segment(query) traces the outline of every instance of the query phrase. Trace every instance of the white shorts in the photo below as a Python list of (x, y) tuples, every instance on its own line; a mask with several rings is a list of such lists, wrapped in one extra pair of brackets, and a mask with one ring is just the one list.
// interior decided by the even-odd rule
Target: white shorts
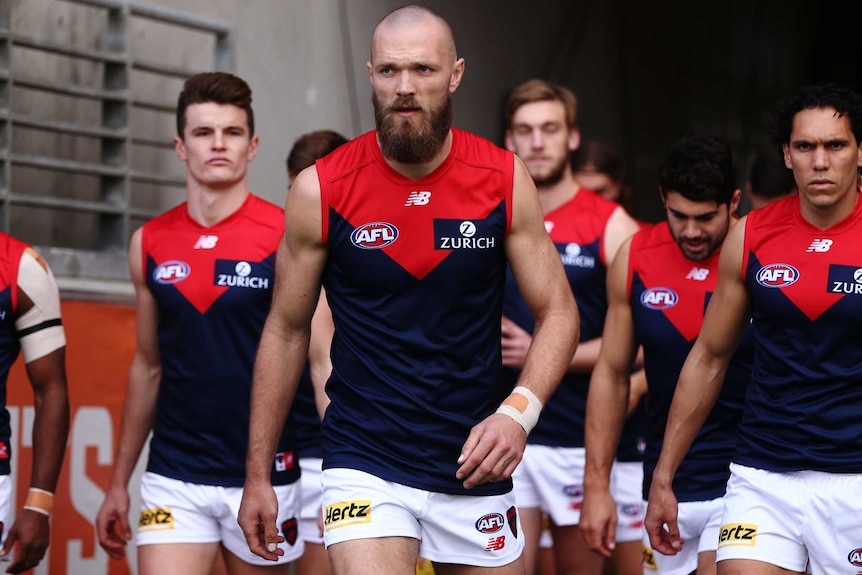
[[(9, 528), (11, 528), (11, 515), (12, 482), (11, 475), (2, 475), (0, 478), (0, 548), (5, 543)], [(7, 561), (12, 561), (11, 553), (6, 556), (0, 556), (0, 560)]]
[(723, 508), (722, 499), (717, 498), (712, 500), (679, 503), (677, 522), (681, 536), (685, 541), (681, 551), (675, 555), (664, 555), (651, 549), (648, 535), (643, 530), (644, 552), (643, 566), (645, 574), (653, 572), (663, 575), (687, 575), (697, 570), (698, 555), (704, 552), (715, 551), (718, 544), (718, 536)]
[[(189, 483), (146, 472), (141, 480), (141, 510), (136, 540), (138, 545), (181, 543), (221, 543), (232, 553), (247, 563), (257, 565), (272, 565), (273, 563), (254, 554), (249, 550), (245, 537), (237, 522), (237, 518), (242, 496), (242, 487), (230, 488)], [(279, 559), (279, 563), (291, 562), (301, 556), (304, 550), (304, 543), (298, 536), (299, 487), (298, 483), (274, 487), (278, 502), (277, 524), (286, 541), (278, 545), (286, 552)]]
[(299, 519), (299, 535), (306, 543), (323, 544), (323, 538), (320, 534), (318, 526), (318, 519), (321, 508), (321, 488), (322, 458), (300, 458), (299, 463), (301, 471), (301, 507)]
[(645, 505), (643, 501), (643, 462), (615, 462), (612, 467), (610, 489), (612, 497), (616, 503), (618, 520), (615, 539), (619, 543), (643, 540), (644, 530)]
[(496, 567), (506, 565), (518, 559), (523, 549), (523, 539), (513, 493), (490, 496), (452, 495), (426, 491), (383, 480), (370, 474), (349, 468), (324, 469), (322, 476), (326, 547), (348, 540), (401, 536), (419, 540), (419, 556), (432, 561), (484, 567)]
[(578, 525), (580, 518), (580, 513), (583, 502), (583, 484), (585, 461), (585, 448), (565, 448), (531, 444), (527, 444), (522, 460), (513, 474), (515, 500), (520, 508), (538, 508), (549, 516), (555, 525), (560, 526)]
[(731, 473), (725, 497), (717, 560), (736, 559), (751, 559), (765, 562), (793, 571), (805, 571), (807, 566), (813, 575), (846, 573), (852, 575), (862, 571), (862, 515), (859, 510), (862, 499), (862, 474), (843, 474), (809, 471), (779, 473), (731, 464)]

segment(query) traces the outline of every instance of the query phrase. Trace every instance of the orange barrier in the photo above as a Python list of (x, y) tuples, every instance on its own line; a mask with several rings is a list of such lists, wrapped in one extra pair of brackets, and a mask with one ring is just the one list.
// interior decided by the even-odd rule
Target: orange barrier
[[(134, 351), (135, 337), (135, 315), (133, 307), (78, 301), (62, 301), (62, 313), (67, 339), (66, 357), (71, 411), (70, 438), (56, 493), (50, 546), (46, 557), (33, 573), (37, 575), (128, 575), (134, 571), (134, 564), (110, 560), (98, 545), (95, 529), (95, 517), (109, 482), (117, 439), (126, 377)], [(33, 396), (20, 356), (9, 375), (7, 404), (11, 413), (13, 464), (13, 514), (19, 509), (27, 495), (32, 458)], [(134, 501), (131, 508), (138, 510)]]

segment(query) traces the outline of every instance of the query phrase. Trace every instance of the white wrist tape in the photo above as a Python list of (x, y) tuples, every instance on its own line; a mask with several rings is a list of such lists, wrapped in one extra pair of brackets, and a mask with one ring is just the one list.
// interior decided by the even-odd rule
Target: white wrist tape
[(496, 410), (496, 413), (504, 414), (510, 417), (520, 424), (528, 435), (536, 424), (539, 418), (543, 405), (537, 396), (527, 388), (523, 386), (516, 386), (511, 393)]

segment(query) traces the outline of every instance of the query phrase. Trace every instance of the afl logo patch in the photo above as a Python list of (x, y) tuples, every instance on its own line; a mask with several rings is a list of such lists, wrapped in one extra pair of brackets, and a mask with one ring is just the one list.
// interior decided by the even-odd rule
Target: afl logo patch
[(397, 228), (391, 224), (383, 222), (371, 222), (363, 225), (355, 229), (351, 235), (351, 242), (357, 247), (363, 249), (382, 249), (392, 244), (398, 238), (399, 232)]
[(641, 294), (640, 300), (642, 305), (648, 309), (659, 310), (669, 309), (677, 304), (679, 298), (676, 292), (670, 288), (660, 287), (648, 289)]
[(485, 515), (477, 520), (475, 526), (478, 531), (486, 534), (495, 533), (501, 530), (505, 524), (503, 515), (499, 513), (490, 513)]
[(190, 275), (190, 266), (185, 262), (173, 260), (163, 263), (156, 268), (153, 273), (153, 278), (157, 283), (164, 284), (172, 284), (183, 280)]
[(857, 548), (850, 552), (848, 556), (848, 561), (853, 565), (857, 567), (862, 567), (862, 548)]
[(764, 287), (771, 288), (781, 288), (786, 287), (796, 282), (799, 278), (799, 273), (797, 269), (791, 265), (780, 263), (766, 265), (759, 270), (756, 276), (757, 283)]

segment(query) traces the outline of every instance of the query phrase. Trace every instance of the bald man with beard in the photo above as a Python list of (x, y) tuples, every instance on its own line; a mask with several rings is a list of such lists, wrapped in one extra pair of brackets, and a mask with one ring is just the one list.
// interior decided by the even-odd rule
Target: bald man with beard
[[(452, 97), (464, 74), (464, 59), (458, 58), (451, 29), (443, 18), (426, 7), (411, 5), (392, 11), (375, 27), (369, 69), (377, 129), (343, 146), (296, 177), (286, 204), (286, 233), (279, 253), (276, 292), (257, 356), (244, 502), (238, 516), (252, 551), (270, 559), (277, 559), (276, 503), (265, 467), (294, 393), (313, 330), (308, 329), (323, 284), (336, 330), (332, 342), (332, 374), (324, 389), (330, 400), (323, 422), (323, 486), (324, 537), (335, 574), (412, 575), (419, 555), (432, 561), (437, 575), (482, 574), (520, 575), (523, 571), (521, 532), (510, 477), (522, 456), (527, 436), (570, 362), (578, 341), (578, 313), (557, 252), (545, 230), (536, 190), (524, 165), (514, 155), (477, 136), (451, 127)], [(522, 373), (514, 388), (501, 379), (501, 307), (507, 262), (527, 303), (538, 322)]]

